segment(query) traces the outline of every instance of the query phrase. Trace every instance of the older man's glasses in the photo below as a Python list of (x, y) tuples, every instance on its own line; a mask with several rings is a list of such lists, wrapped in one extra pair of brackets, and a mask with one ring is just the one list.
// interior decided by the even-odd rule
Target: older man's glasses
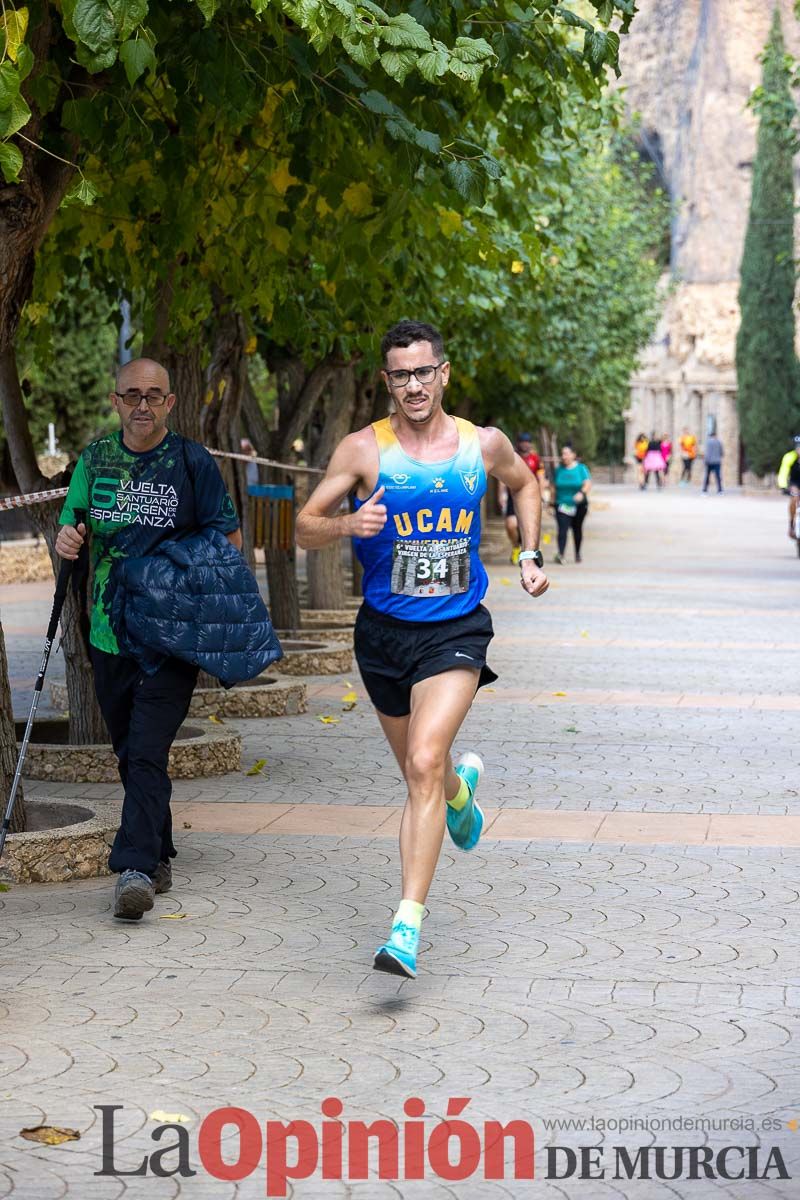
[(115, 392), (115, 394), (127, 407), (139, 407), (143, 398), (149, 407), (154, 408), (164, 406), (169, 394), (165, 394), (158, 389), (150, 389), (145, 392), (135, 389), (129, 389), (123, 393)]
[(434, 365), (424, 365), (410, 371), (401, 369), (385, 371), (392, 386), (400, 388), (407, 386), (412, 375), (421, 384), (426, 384), (433, 381), (439, 368), (445, 364), (441, 363)]

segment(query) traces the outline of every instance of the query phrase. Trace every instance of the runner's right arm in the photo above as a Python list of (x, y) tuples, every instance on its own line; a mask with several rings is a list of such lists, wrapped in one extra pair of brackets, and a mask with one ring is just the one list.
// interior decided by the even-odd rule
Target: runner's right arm
[(89, 486), (84, 459), (81, 454), (72, 476), (59, 519), (61, 527), (55, 543), (56, 553), (63, 559), (76, 561), (86, 534), (86, 526), (83, 522), (76, 525), (76, 510), (86, 512), (89, 507)]
[[(354, 513), (339, 513), (338, 510), (346, 496), (361, 484), (369, 485), (363, 465), (372, 448), (363, 435), (368, 434), (375, 443), (371, 429), (347, 436), (334, 452), (324, 477), (296, 517), (296, 542), (303, 549), (320, 549), (343, 537), (373, 537), (386, 525), (387, 507), (380, 503), (385, 488), (380, 488)], [(377, 462), (377, 446), (373, 454)]]

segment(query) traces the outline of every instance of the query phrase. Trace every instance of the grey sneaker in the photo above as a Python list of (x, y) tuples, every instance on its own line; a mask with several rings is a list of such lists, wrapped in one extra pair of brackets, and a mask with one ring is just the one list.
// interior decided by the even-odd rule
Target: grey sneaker
[(171, 863), (168, 861), (160, 861), (155, 871), (151, 877), (154, 889), (156, 895), (168, 892), (172, 886), (172, 876)]
[(153, 883), (148, 875), (134, 870), (126, 870), (121, 873), (115, 889), (115, 898), (114, 917), (125, 920), (140, 920), (144, 912), (153, 908), (155, 893)]

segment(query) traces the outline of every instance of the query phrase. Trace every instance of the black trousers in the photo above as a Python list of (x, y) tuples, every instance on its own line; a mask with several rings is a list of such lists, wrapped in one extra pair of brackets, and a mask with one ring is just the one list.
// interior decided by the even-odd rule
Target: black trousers
[(91, 653), (97, 698), (113, 744), (125, 793), (120, 826), (109, 857), (109, 868), (115, 872), (133, 869), (152, 876), (159, 862), (175, 857), (170, 806), (172, 787), (167, 771), (168, 754), (176, 734), (186, 715), (198, 674), (197, 666), (169, 658), (153, 676), (146, 676), (132, 659), (103, 652), (92, 646)]
[(683, 465), (682, 469), (681, 482), (685, 481), (690, 482), (691, 480), (691, 472), (693, 460), (692, 458), (683, 458), (682, 461)]
[(712, 475), (716, 478), (717, 490), (718, 492), (722, 491), (721, 476), (721, 464), (706, 464), (704, 482), (702, 490), (708, 492), (710, 480)]
[(576, 506), (577, 510), (574, 516), (556, 511), (557, 525), (558, 553), (563, 556), (566, 548), (568, 533), (572, 529), (576, 555), (580, 555), (583, 533), (583, 526), (589, 507), (588, 503), (583, 503)]

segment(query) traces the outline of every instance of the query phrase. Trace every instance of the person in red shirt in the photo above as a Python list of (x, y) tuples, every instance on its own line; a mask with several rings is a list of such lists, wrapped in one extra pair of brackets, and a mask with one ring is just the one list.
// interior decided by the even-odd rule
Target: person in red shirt
[[(542, 470), (541, 459), (534, 449), (531, 433), (519, 433), (516, 442), (516, 451), (520, 456), (537, 479), (541, 488), (542, 480)], [(511, 563), (517, 563), (521, 549), (519, 528), (511, 493), (506, 488), (506, 497), (504, 506), (506, 530), (512, 547), (511, 556)]]

